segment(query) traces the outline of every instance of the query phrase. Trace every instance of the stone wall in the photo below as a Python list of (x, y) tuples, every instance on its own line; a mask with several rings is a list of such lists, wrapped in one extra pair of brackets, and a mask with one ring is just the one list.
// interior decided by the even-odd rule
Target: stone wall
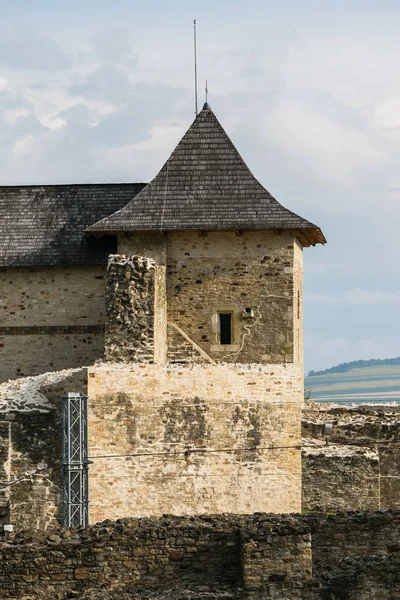
[(293, 343), (294, 361), (303, 365), (304, 363), (304, 339), (303, 316), (303, 249), (300, 243), (296, 239), (294, 242), (294, 254), (293, 277)]
[(0, 506), (2, 506), (1, 523), (11, 523), (18, 528), (45, 530), (60, 523), (61, 513), (61, 462), (62, 458), (61, 415), (61, 398), (68, 391), (87, 392), (87, 380), (86, 369), (76, 369), (42, 375), (36, 377), (22, 378), (10, 383), (0, 384)]
[[(331, 472), (330, 489), (325, 490), (327, 503), (328, 496), (331, 492), (330, 506), (335, 504), (336, 498), (340, 496), (339, 489), (343, 482), (340, 478), (345, 466), (340, 449), (346, 446), (354, 446), (358, 448), (364, 448), (365, 453), (363, 461), (364, 467), (373, 479), (364, 478), (356, 471), (353, 477), (353, 492), (349, 492), (356, 502), (357, 493), (367, 504), (372, 499), (368, 481), (373, 485), (379, 494), (379, 505), (381, 509), (400, 507), (400, 406), (392, 405), (350, 405), (346, 406), (340, 405), (316, 403), (306, 403), (303, 413), (302, 422), (302, 432), (304, 445), (308, 444), (310, 440), (321, 439), (324, 423), (329, 422), (333, 424), (333, 431), (328, 444), (336, 446), (339, 450), (336, 454), (333, 449), (330, 454), (330, 468), (326, 462), (326, 466)], [(379, 475), (378, 480), (373, 473), (372, 462), (369, 467), (368, 451), (374, 451), (379, 456)], [(317, 465), (312, 466), (310, 456), (303, 475), (303, 486), (308, 478), (307, 469), (311, 468), (318, 478), (317, 483), (324, 487), (323, 476), (319, 477), (317, 473)], [(359, 503), (353, 505), (351, 509), (358, 509)], [(329, 479), (324, 479), (327, 484)], [(336, 474), (338, 478), (335, 483)]]
[(0, 586), (2, 598), (38, 597), (51, 599), (72, 597), (122, 600), (126, 598), (199, 599), (263, 600), (268, 597), (277, 600), (366, 600), (371, 598), (394, 600), (400, 593), (399, 549), (400, 515), (398, 511), (385, 513), (341, 513), (337, 515), (304, 517), (296, 515), (228, 515), (189, 517), (165, 516), (159, 519), (121, 519), (115, 522), (107, 521), (91, 527), (32, 534), (16, 533), (0, 543)]
[(278, 520), (267, 519), (263, 514), (244, 521), (241, 532), (242, 580), (243, 588), (247, 591), (246, 598), (279, 598), (287, 600), (304, 599), (313, 590), (311, 540), (310, 529), (307, 523), (298, 518), (292, 518), (284, 517)]
[(154, 296), (155, 292), (154, 277), (155, 272), (154, 263), (151, 259), (138, 256), (130, 257), (123, 255), (111, 255), (108, 262), (106, 303), (107, 309), (107, 318), (105, 332), (105, 356), (106, 360), (126, 362), (136, 361), (153, 362), (154, 358)]
[[(302, 361), (302, 311), (297, 302), (301, 302), (302, 270), (302, 248), (289, 233), (278, 234), (271, 232), (246, 231), (241, 233), (229, 232), (170, 232), (166, 235), (156, 234), (122, 235), (119, 239), (119, 252), (131, 255), (143, 255), (154, 259), (159, 269), (163, 269), (166, 260), (165, 286), (168, 321), (175, 324), (208, 355), (216, 361), (248, 363), (291, 363), (294, 359), (294, 345), (296, 345), (296, 361)], [(233, 338), (231, 345), (220, 345), (215, 321), (219, 311), (231, 311), (233, 315)], [(169, 330), (168, 345), (173, 347), (176, 355), (183, 355), (176, 346), (177, 338), (174, 331)], [(243, 316), (246, 308), (251, 309), (253, 317)], [(294, 326), (294, 307), (296, 312), (296, 326)]]
[(191, 366), (138, 364), (122, 366), (100, 365), (89, 369), (89, 433), (90, 455), (94, 463), (90, 469), (91, 521), (125, 516), (160, 515), (164, 513), (185, 514), (268, 511), (275, 512), (299, 511), (301, 506), (300, 415), (302, 404), (302, 373), (300, 367), (289, 365), (262, 366), (258, 365), (197, 365)]
[(102, 266), (71, 266), (61, 267), (9, 268), (0, 270), (0, 381), (62, 369), (91, 364), (104, 354), (105, 297), (105, 285), (106, 269)]
[(307, 511), (372, 510), (380, 508), (380, 470), (379, 455), (370, 449), (346, 445), (321, 445), (309, 446), (309, 440), (305, 440), (302, 450), (302, 509)]
[(323, 514), (309, 515), (302, 517), (310, 525), (312, 537), (313, 569), (315, 574), (319, 576), (328, 571), (336, 569), (346, 558), (379, 556), (383, 557), (391, 553), (400, 551), (400, 511), (389, 511), (341, 512), (335, 514)]

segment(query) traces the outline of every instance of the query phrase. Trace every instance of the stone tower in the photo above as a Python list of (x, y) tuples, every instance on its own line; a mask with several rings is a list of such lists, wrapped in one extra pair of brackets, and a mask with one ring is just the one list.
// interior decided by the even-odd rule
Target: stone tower
[(105, 354), (108, 362), (89, 371), (89, 436), (92, 455), (109, 457), (96, 459), (91, 469), (91, 520), (124, 516), (170, 513), (187, 514), (226, 512), (293, 512), (301, 508), (300, 415), (303, 399), (302, 247), (326, 242), (320, 228), (286, 209), (254, 178), (207, 103), (156, 177), (125, 207), (87, 229), (89, 234), (118, 236), (118, 254), (109, 257)]

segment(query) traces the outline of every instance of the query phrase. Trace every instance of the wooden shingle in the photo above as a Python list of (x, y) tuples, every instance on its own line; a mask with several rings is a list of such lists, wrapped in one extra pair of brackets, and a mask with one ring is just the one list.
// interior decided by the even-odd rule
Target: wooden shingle
[(205, 104), (202, 110), (160, 171), (152, 181), (122, 209), (96, 223), (87, 229), (87, 233), (101, 233), (114, 234), (122, 232), (146, 231), (201, 230), (292, 230), (305, 247), (326, 241), (319, 227), (282, 206), (261, 184), (253, 175), (243, 160), (209, 106)]
[(116, 250), (116, 240), (106, 238), (98, 239), (84, 235), (84, 229), (126, 205), (146, 184), (88, 184), (21, 186), (0, 186), (0, 267), (23, 266), (39, 266), (97, 264), (107, 264), (107, 254)]

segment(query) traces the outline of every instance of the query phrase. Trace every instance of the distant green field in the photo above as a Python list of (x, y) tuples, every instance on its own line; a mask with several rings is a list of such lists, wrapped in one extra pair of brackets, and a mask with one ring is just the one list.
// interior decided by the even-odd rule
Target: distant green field
[(325, 402), (353, 403), (380, 402), (400, 402), (400, 365), (388, 365), (384, 366), (376, 366), (353, 369), (345, 373), (336, 373), (305, 378), (305, 390), (311, 390), (311, 400)]

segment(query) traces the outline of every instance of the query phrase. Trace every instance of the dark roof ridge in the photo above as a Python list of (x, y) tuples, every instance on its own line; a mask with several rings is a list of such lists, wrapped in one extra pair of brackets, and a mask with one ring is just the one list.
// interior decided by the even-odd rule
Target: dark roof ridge
[(134, 199), (121, 209), (86, 229), (90, 233), (110, 233), (159, 230), (164, 231), (181, 230), (236, 230), (256, 229), (260, 230), (283, 229), (300, 232), (298, 236), (304, 245), (326, 242), (320, 228), (281, 205), (253, 175), (208, 104), (206, 103), (161, 169), (154, 178)]
[(148, 183), (140, 182), (94, 182), (92, 183), (59, 183), (55, 184), (51, 183), (25, 184), (20, 184), (0, 185), (0, 189), (7, 189), (32, 188), (30, 189), (41, 187), (45, 188), (56, 187), (78, 187), (109, 186), (119, 185), (130, 186), (135, 185), (144, 186)]

